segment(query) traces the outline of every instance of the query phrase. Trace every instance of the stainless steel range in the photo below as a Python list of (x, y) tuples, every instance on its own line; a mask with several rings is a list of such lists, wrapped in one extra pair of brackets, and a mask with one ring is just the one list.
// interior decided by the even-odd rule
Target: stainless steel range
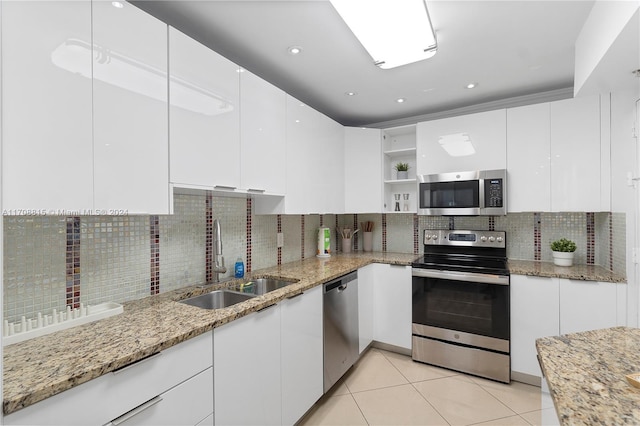
[(503, 382), (510, 383), (510, 292), (506, 253), (506, 234), (502, 231), (424, 230), (424, 255), (412, 264), (413, 307), (412, 316), (412, 356), (414, 360), (480, 376)]

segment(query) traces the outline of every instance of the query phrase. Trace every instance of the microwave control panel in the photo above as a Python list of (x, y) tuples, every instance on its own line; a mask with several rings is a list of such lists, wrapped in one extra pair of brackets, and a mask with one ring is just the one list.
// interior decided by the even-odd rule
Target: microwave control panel
[(491, 179), (485, 179), (484, 185), (485, 193), (485, 207), (503, 207), (503, 180), (499, 178), (493, 178)]

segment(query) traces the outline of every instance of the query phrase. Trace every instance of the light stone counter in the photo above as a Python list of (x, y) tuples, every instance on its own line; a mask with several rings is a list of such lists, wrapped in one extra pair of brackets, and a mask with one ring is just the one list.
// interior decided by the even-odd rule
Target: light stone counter
[(640, 389), (631, 386), (625, 379), (625, 375), (640, 371), (640, 329), (624, 327), (611, 328), (537, 339), (536, 344), (542, 369), (547, 381), (560, 423), (564, 425), (640, 425)]
[(521, 260), (508, 260), (508, 267), (511, 275), (526, 275), (530, 276), (563, 278), (576, 280), (596, 281), (618, 283), (627, 283), (626, 278), (622, 275), (614, 273), (600, 266), (594, 265), (576, 265), (569, 267), (557, 266), (550, 262), (531, 261)]
[(335, 255), (327, 259), (313, 258), (255, 271), (244, 279), (267, 277), (291, 279), (298, 282), (286, 287), (232, 306), (225, 309), (207, 310), (176, 302), (184, 299), (217, 289), (236, 286), (237, 281), (233, 280), (203, 288), (193, 286), (125, 303), (123, 314), (4, 347), (3, 368), (3, 410), (7, 415), (20, 409), (129, 364), (253, 312), (276, 303), (285, 298), (326, 282), (371, 263), (409, 265), (418, 256), (413, 254), (383, 253), (353, 253), (345, 255)]

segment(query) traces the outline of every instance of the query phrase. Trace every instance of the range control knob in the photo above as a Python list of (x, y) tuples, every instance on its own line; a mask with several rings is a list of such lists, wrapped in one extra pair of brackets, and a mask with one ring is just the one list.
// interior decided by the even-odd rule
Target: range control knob
[(503, 242), (503, 237), (500, 237), (500, 236), (496, 238), (496, 241), (499, 243)]
[(431, 239), (431, 235), (427, 234), (426, 233), (425, 238), (426, 240), (430, 240)]
[(438, 235), (434, 234), (432, 237), (432, 238), (434, 241), (438, 239)]
[(495, 241), (495, 237), (491, 236), (489, 238), (489, 242), (493, 243)]
[(482, 242), (486, 242), (487, 241), (487, 237), (483, 235), (483, 236), (480, 237), (480, 239)]

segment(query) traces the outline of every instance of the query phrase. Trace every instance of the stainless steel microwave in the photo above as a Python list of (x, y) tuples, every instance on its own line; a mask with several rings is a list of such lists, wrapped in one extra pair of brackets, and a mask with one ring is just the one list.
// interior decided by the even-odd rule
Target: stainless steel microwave
[(506, 198), (507, 188), (506, 169), (490, 170), (435, 174), (418, 176), (419, 205), (418, 213), (422, 215), (467, 215), (471, 216), (484, 215), (507, 215), (507, 202)]

